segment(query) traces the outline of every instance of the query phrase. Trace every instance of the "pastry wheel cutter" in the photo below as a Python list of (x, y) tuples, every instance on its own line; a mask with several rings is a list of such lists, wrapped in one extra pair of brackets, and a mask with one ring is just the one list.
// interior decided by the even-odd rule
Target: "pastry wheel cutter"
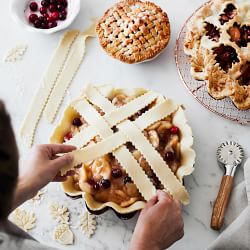
[(226, 170), (224, 175), (222, 178), (219, 191), (216, 200), (214, 204), (213, 209), (211, 220), (211, 228), (215, 230), (220, 230), (223, 224), (225, 212), (229, 201), (233, 185), (233, 180), (235, 172), (237, 168), (241, 163), (244, 157), (244, 152), (242, 147), (237, 143), (232, 141), (228, 141), (221, 144), (217, 151), (217, 157), (219, 164), (223, 166)]

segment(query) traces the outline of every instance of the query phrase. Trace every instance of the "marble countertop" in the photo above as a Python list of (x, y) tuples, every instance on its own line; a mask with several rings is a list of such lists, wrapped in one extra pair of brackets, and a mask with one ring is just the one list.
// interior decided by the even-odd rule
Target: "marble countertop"
[[(123, 64), (107, 56), (100, 47), (96, 39), (87, 40), (87, 52), (78, 74), (68, 92), (57, 119), (58, 121), (65, 106), (70, 99), (77, 97), (84, 85), (88, 83), (98, 84), (109, 83), (118, 86), (136, 87), (140, 86), (153, 89), (173, 98), (186, 107), (186, 114), (193, 131), (195, 141), (194, 145), (197, 155), (194, 174), (184, 179), (191, 196), (191, 204), (183, 208), (183, 213), (185, 225), (185, 237), (172, 246), (173, 250), (182, 249), (189, 250), (204, 249), (220, 234), (209, 228), (212, 205), (217, 193), (222, 173), (217, 164), (215, 154), (217, 146), (223, 141), (232, 139), (240, 143), (245, 149), (247, 156), (250, 151), (250, 127), (240, 125), (222, 118), (210, 112), (204, 108), (189, 94), (179, 78), (174, 59), (174, 50), (177, 36), (182, 25), (195, 9), (205, 2), (202, 0), (155, 0), (168, 14), (170, 19), (172, 32), (170, 43), (165, 51), (153, 61), (136, 65), (129, 65)], [(9, 12), (9, 1), (2, 1), (1, 6), (0, 29), (1, 35), (0, 58), (4, 58), (7, 51), (19, 44), (27, 44), (28, 48), (23, 60), (15, 63), (4, 63), (1, 59), (0, 66), (0, 98), (5, 101), (12, 117), (22, 160), (28, 155), (28, 149), (18, 137), (19, 128), (33, 96), (38, 86), (52, 54), (63, 32), (50, 35), (35, 34), (27, 32), (13, 22)], [(90, 239), (81, 233), (79, 229), (73, 228), (76, 237), (74, 246), (62, 246), (54, 242), (51, 237), (52, 231), (56, 224), (49, 215), (48, 204), (55, 201), (66, 204), (71, 212), (72, 225), (77, 224), (77, 215), (86, 209), (82, 200), (73, 201), (64, 195), (59, 185), (53, 183), (48, 185), (46, 193), (40, 205), (35, 205), (29, 201), (24, 205), (27, 209), (35, 212), (38, 218), (37, 227), (29, 232), (36, 238), (42, 242), (61, 249), (127, 249), (131, 238), (132, 232), (136, 222), (136, 217), (128, 221), (123, 221), (117, 218), (111, 211), (97, 217), (98, 227), (95, 235)], [(83, 30), (89, 26), (93, 19), (100, 17), (104, 10), (117, 1), (111, 0), (82, 0), (81, 12), (71, 27)], [(49, 125), (45, 122), (41, 122), (36, 137), (36, 143), (46, 143), (55, 125)], [(240, 168), (236, 175), (235, 185), (243, 179), (243, 174)]]

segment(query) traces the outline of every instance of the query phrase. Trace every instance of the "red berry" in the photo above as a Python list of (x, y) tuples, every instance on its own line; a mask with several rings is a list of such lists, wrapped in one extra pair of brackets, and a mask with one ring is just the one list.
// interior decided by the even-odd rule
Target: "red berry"
[(39, 20), (42, 22), (45, 22), (46, 20), (47, 19), (43, 16), (39, 16)]
[(104, 188), (105, 189), (106, 189), (110, 188), (111, 184), (110, 180), (106, 179), (102, 179), (100, 183), (100, 186)]
[(49, 22), (48, 26), (49, 30), (51, 28), (53, 28), (57, 26), (57, 22), (53, 21), (54, 22)]
[(31, 11), (37, 11), (38, 7), (38, 4), (35, 2), (31, 2), (29, 6)]
[(173, 126), (172, 128), (171, 126), (170, 133), (173, 134), (178, 134), (179, 132), (179, 128), (175, 126)]
[(72, 125), (79, 127), (82, 125), (82, 120), (81, 122), (80, 118), (75, 118), (72, 123)]
[(54, 20), (58, 20), (59, 16), (59, 13), (57, 12), (53, 12), (51, 15), (51, 16)]
[(44, 29), (48, 29), (48, 22), (46, 21), (47, 22), (42, 22), (41, 24), (41, 28)]
[(35, 14), (31, 14), (29, 17), (29, 21), (32, 23), (34, 23), (38, 18), (39, 17)]
[(52, 4), (49, 6), (49, 10), (51, 13), (56, 11), (57, 9), (56, 5)]
[(59, 20), (63, 21), (64, 19), (65, 21), (67, 16), (61, 13), (59, 13)]
[[(64, 141), (69, 140), (73, 137), (72, 133), (70, 132), (68, 132), (64, 137)], [(49, 24), (50, 24), (50, 23), (49, 22)]]
[(50, 0), (50, 4), (56, 4), (57, 2), (57, 0)]
[(41, 0), (41, 5), (44, 7), (49, 7), (50, 2), (48, 1), (50, 0), (43, 0), (42, 2)]
[(46, 19), (50, 16), (46, 13), (42, 15), (44, 16), (43, 17)]
[(122, 173), (121, 169), (117, 168), (113, 168), (115, 169), (112, 169), (112, 175), (114, 178), (118, 178), (122, 177)]
[(127, 175), (126, 175), (123, 180), (125, 185), (127, 183), (132, 183), (132, 182), (131, 178)]
[(47, 20), (49, 23), (53, 23), (54, 21), (53, 17), (51, 16), (50, 15), (47, 19)]
[(40, 13), (43, 14), (47, 13), (47, 8), (42, 6), (40, 9)]
[(57, 7), (58, 12), (59, 11), (63, 11), (65, 8), (66, 7), (62, 4), (58, 4)]
[(173, 152), (169, 151), (167, 153), (166, 151), (165, 157), (164, 157), (167, 162), (169, 162), (173, 161), (175, 157)]
[(61, 14), (65, 15), (66, 16), (67, 16), (67, 12), (68, 11), (65, 10), (61, 11)]
[(35, 20), (34, 24), (35, 28), (41, 28), (41, 22), (38, 18), (37, 20)]

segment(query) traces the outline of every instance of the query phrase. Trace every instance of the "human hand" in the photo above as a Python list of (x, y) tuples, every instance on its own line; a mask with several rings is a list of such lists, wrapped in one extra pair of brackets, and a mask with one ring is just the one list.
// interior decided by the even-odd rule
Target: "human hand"
[(14, 206), (17, 206), (26, 200), (32, 198), (39, 190), (52, 181), (65, 181), (68, 175), (74, 174), (74, 171), (69, 171), (66, 176), (61, 176), (58, 174), (62, 168), (71, 163), (73, 159), (72, 154), (66, 154), (60, 157), (57, 156), (58, 154), (63, 153), (67, 153), (77, 149), (73, 146), (56, 144), (48, 144), (46, 145), (39, 145), (34, 147), (31, 152), (29, 157), (26, 162), (26, 166), (25, 170), (21, 175), (18, 182), (16, 194), (15, 202)]
[(157, 195), (150, 200), (142, 211), (137, 222), (134, 233), (132, 239), (130, 250), (160, 250), (165, 249), (172, 245), (175, 242), (183, 237), (184, 233), (183, 226), (184, 228), (183, 220), (181, 214), (181, 205), (177, 200), (173, 200), (165, 191), (157, 190)]

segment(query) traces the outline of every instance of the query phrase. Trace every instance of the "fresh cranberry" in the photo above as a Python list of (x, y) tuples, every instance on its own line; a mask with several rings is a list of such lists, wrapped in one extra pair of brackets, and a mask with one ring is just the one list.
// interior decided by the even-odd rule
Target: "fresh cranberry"
[(55, 22), (49, 22), (48, 26), (49, 30), (51, 28), (53, 28), (57, 26), (57, 22), (53, 21)]
[(34, 24), (35, 28), (41, 28), (41, 22), (38, 18), (37, 20), (35, 20)]
[(72, 125), (79, 127), (82, 125), (82, 122), (80, 118), (75, 118), (72, 123)]
[(68, 11), (65, 10), (61, 11), (61, 14), (65, 15), (66, 16), (67, 16), (67, 12)]
[(39, 16), (39, 20), (42, 22), (43, 22), (47, 21), (45, 17), (43, 16)]
[(66, 7), (62, 4), (58, 4), (57, 7), (58, 12), (59, 11), (63, 11)]
[(94, 190), (97, 191), (101, 188), (100, 187), (99, 183), (98, 183), (93, 179), (92, 178), (88, 180), (88, 184), (91, 185)]
[(47, 13), (47, 8), (42, 6), (40, 9), (40, 13), (43, 14)]
[(44, 7), (49, 7), (50, 3), (49, 0), (43, 0), (42, 2), (41, 0), (41, 5)]
[(56, 4), (57, 2), (57, 0), (50, 0), (50, 4)]
[(173, 134), (178, 134), (179, 132), (179, 128), (175, 126), (172, 126), (170, 130), (170, 133)]
[(35, 2), (31, 2), (29, 6), (31, 11), (37, 11), (38, 7), (38, 4)]
[(44, 15), (43, 13), (43, 17), (47, 20), (49, 16), (46, 12)]
[(121, 169), (117, 168), (113, 168), (115, 169), (112, 169), (112, 175), (114, 178), (118, 178), (122, 177), (122, 173)]
[(59, 13), (57, 12), (53, 12), (51, 15), (51, 16), (54, 20), (58, 20), (59, 16)]
[(175, 156), (173, 152), (169, 151), (167, 153), (166, 151), (165, 157), (164, 157), (167, 162), (170, 162), (174, 160)]
[(125, 176), (123, 182), (124, 180), (124, 184), (128, 183), (132, 183), (132, 182), (131, 178), (127, 175)]
[(32, 23), (34, 23), (38, 18), (39, 17), (35, 14), (31, 14), (29, 17), (29, 21)]
[(47, 22), (42, 22), (41, 24), (41, 28), (44, 29), (48, 29), (48, 22), (46, 21)]
[(51, 13), (56, 11), (57, 9), (56, 5), (52, 4), (49, 6), (49, 10)]
[(47, 18), (47, 22), (52, 23), (54, 22), (54, 20), (52, 16), (50, 16)]
[[(73, 137), (72, 133), (70, 132), (68, 132), (64, 137), (64, 141), (69, 140)], [(49, 28), (50, 22), (48, 25), (49, 29), (50, 27)]]
[(67, 16), (61, 13), (59, 13), (59, 20), (63, 21), (66, 20)]
[(105, 189), (106, 189), (110, 188), (111, 184), (110, 180), (106, 179), (102, 179), (100, 183), (100, 186)]

